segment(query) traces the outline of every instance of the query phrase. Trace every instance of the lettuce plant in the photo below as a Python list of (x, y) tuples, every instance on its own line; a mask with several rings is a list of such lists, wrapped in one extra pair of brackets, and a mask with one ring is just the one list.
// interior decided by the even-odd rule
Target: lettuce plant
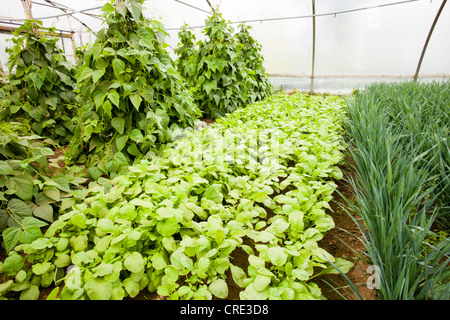
[(262, 65), (263, 61), (259, 44), (251, 37), (246, 28), (236, 35), (232, 26), (217, 12), (206, 19), (206, 26), (203, 31), (206, 37), (205, 41), (198, 41), (195, 46), (195, 37), (187, 27), (179, 32), (180, 42), (176, 52), (179, 56), (177, 64), (178, 70), (185, 78), (197, 104), (203, 113), (204, 117), (215, 119), (219, 118), (226, 114), (266, 97), (271, 94), (272, 88)]
[[(38, 286), (49, 286), (54, 278), (56, 286), (65, 285), (57, 297), (58, 287), (50, 297), (63, 299), (121, 299), (135, 296), (145, 289), (170, 299), (196, 299), (227, 298), (231, 280), (241, 287), (240, 299), (323, 299), (319, 288), (312, 280), (316, 275), (335, 272), (329, 260), (346, 272), (353, 265), (349, 262), (332, 256), (317, 244), (326, 232), (335, 225), (327, 211), (335, 186), (333, 179), (343, 177), (337, 165), (342, 157), (341, 124), (344, 113), (342, 100), (332, 97), (290, 96), (279, 94), (246, 108), (236, 110), (210, 127), (188, 130), (172, 145), (167, 145), (160, 156), (142, 160), (128, 168), (128, 173), (93, 183), (79, 199), (49, 226), (43, 237), (30, 243), (17, 246), (4, 262), (3, 270), (13, 281), (5, 284), (2, 294), (7, 296), (8, 291), (23, 291), (23, 295), (34, 297)], [(248, 255), (249, 268), (236, 264), (231, 257), (238, 247)], [(224, 143), (231, 140), (234, 144)]]
[(102, 9), (105, 19), (106, 27), (100, 31), (94, 44), (84, 52), (83, 63), (76, 74), (80, 101), (79, 123), (75, 138), (70, 145), (70, 151), (73, 158), (80, 162), (85, 162), (89, 168), (89, 173), (94, 180), (103, 174), (116, 174), (122, 166), (153, 152), (160, 145), (171, 141), (174, 133), (188, 126), (193, 126), (195, 119), (199, 116), (199, 112), (181, 77), (174, 67), (174, 63), (166, 49), (167, 45), (164, 41), (166, 33), (162, 25), (157, 21), (150, 21), (142, 16), (142, 0), (125, 0), (127, 1), (106, 3)]

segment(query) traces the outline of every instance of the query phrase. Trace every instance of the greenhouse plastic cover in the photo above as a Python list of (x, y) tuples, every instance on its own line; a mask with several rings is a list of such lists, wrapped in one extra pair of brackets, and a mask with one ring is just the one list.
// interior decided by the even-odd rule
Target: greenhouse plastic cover
[[(281, 0), (277, 1), (259, 0), (210, 0), (211, 4), (219, 9), (225, 19), (231, 21), (235, 30), (242, 20), (252, 27), (252, 35), (261, 44), (266, 69), (275, 88), (286, 90), (294, 89), (336, 93), (345, 93), (355, 88), (363, 88), (372, 81), (407, 80), (414, 76), (424, 45), (442, 1), (430, 0), (389, 1), (385, 0), (315, 0), (315, 26), (314, 83), (311, 89), (311, 78), (313, 67), (313, 35), (312, 0)], [(32, 5), (32, 14), (35, 19), (42, 20), (45, 26), (52, 26), (62, 31), (75, 31), (75, 46), (82, 46), (95, 40), (95, 33), (102, 28), (101, 7), (107, 0), (56, 0), (51, 2), (65, 8), (66, 12), (74, 12), (70, 21), (62, 10), (48, 6), (48, 0), (35, 0)], [(211, 9), (206, 0), (144, 0), (144, 16), (162, 21), (170, 36), (166, 40), (174, 59), (173, 49), (177, 46), (179, 29), (187, 23), (192, 28), (198, 39), (203, 39), (202, 28)], [(450, 29), (450, 5), (443, 9), (429, 42), (420, 70), (419, 78), (423, 81), (446, 79), (450, 76), (450, 43), (448, 36)], [(20, 0), (1, 0), (0, 26), (18, 27), (26, 17)], [(0, 36), (0, 61), (5, 71), (8, 58), (5, 49), (12, 35), (2, 32)], [(63, 37), (61, 45), (68, 57), (73, 59), (72, 39)]]

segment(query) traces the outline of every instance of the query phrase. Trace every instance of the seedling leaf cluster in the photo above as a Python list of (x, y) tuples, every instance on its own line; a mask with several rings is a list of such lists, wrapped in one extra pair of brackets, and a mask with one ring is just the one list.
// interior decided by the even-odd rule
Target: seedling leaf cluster
[[(154, 292), (168, 299), (227, 299), (232, 281), (241, 288), (240, 299), (324, 299), (314, 279), (318, 275), (337, 272), (329, 262), (347, 272), (352, 266), (351, 262), (334, 257), (318, 245), (325, 232), (334, 227), (333, 219), (327, 212), (335, 187), (334, 179), (343, 178), (338, 165), (342, 158), (342, 122), (345, 115), (343, 100), (333, 97), (272, 95), (259, 46), (244, 25), (235, 36), (230, 24), (216, 12), (207, 20), (206, 41), (195, 43), (192, 33), (184, 29), (180, 34), (179, 60), (174, 62), (166, 50), (164, 27), (157, 21), (145, 19), (142, 13), (142, 0), (108, 2), (102, 9), (106, 24), (92, 45), (79, 52), (80, 60), (76, 66), (65, 60), (50, 29), (45, 31), (40, 22), (27, 21), (15, 35), (10, 53), (10, 73), (0, 91), (2, 101), (0, 143), (0, 229), (7, 257), (0, 265), (0, 298), (16, 296), (26, 300), (39, 299), (42, 288), (53, 288), (47, 299), (84, 299), (101, 300), (133, 298), (143, 291)], [(248, 267), (233, 262), (235, 250), (245, 252)], [(206, 127), (197, 119), (203, 116), (219, 119), (214, 125)]]

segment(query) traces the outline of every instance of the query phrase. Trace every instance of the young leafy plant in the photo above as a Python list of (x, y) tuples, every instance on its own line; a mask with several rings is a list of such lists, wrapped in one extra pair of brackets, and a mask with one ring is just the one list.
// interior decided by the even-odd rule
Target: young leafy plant
[(142, 14), (142, 0), (127, 0), (122, 2), (114, 1), (106, 4), (102, 9), (105, 19), (106, 27), (100, 31), (94, 44), (85, 51), (82, 65), (77, 74), (77, 80), (80, 97), (79, 125), (75, 138), (70, 147), (72, 157), (86, 163), (90, 169), (89, 173), (94, 180), (103, 174), (117, 173), (122, 165), (131, 163), (135, 159), (139, 159), (156, 149), (160, 144), (172, 141), (174, 135), (182, 129), (193, 124), (199, 112), (165, 48), (164, 38), (167, 34), (159, 22), (146, 20)]
[(29, 125), (35, 134), (52, 139), (60, 145), (66, 145), (71, 139), (75, 128), (74, 117), (76, 113), (74, 91), (76, 83), (74, 79), (75, 68), (65, 57), (63, 51), (57, 47), (58, 37), (55, 36), (54, 29), (42, 27), (42, 21), (26, 20), (23, 25), (14, 31), (12, 40), (13, 46), (7, 49), (9, 56), (8, 66), (9, 72), (0, 95), (2, 106), (0, 113), (0, 119), (7, 122), (12, 121), (19, 121)]
[[(336, 164), (341, 160), (342, 100), (332, 97), (326, 98), (279, 94), (228, 115), (210, 127), (188, 132), (172, 145), (163, 149), (161, 155), (142, 160), (128, 167), (127, 174), (91, 183), (83, 198), (79, 199), (48, 227), (43, 237), (16, 247), (17, 252), (10, 252), (5, 272), (13, 281), (4, 284), (3, 297), (11, 291), (23, 291), (24, 296), (36, 297), (36, 286), (48, 286), (52, 277), (57, 287), (64, 282), (59, 299), (121, 299), (135, 296), (144, 289), (170, 299), (197, 299), (228, 298), (231, 279), (242, 288), (241, 299), (322, 299), (320, 288), (309, 281), (319, 272), (330, 272), (329, 260), (347, 271), (352, 264), (333, 257), (317, 245), (326, 231), (335, 225), (327, 211), (334, 189), (333, 179), (342, 177)], [(237, 265), (232, 256), (238, 248), (247, 254), (249, 266)], [(254, 248), (247, 244), (248, 239), (254, 243)]]
[(178, 59), (176, 61), (176, 66), (179, 73), (186, 79), (188, 79), (190, 75), (194, 74), (196, 71), (196, 66), (195, 62), (197, 53), (196, 42), (196, 37), (189, 28), (187, 24), (178, 32), (179, 41), (180, 41), (177, 47), (174, 51), (178, 55)]

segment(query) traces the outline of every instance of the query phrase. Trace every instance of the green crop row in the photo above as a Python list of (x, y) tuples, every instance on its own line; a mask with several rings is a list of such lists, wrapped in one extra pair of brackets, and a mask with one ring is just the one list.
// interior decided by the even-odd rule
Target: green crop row
[(450, 273), (449, 264), (450, 240), (436, 233), (435, 225), (445, 229), (448, 224), (449, 195), (450, 151), (448, 142), (450, 129), (449, 113), (450, 93), (450, 82), (424, 84), (407, 82), (400, 84), (380, 84), (372, 85), (366, 90), (353, 96), (348, 102), (348, 120), (345, 125), (349, 139), (349, 149), (354, 160), (355, 178), (352, 182), (357, 202), (354, 209), (363, 221), (356, 220), (362, 230), (369, 259), (377, 268), (377, 286), (379, 298), (391, 300), (428, 299), (448, 299), (450, 295)]
[[(73, 299), (121, 299), (138, 295), (144, 289), (170, 299), (196, 299), (227, 298), (230, 282), (241, 286), (240, 299), (323, 299), (320, 289), (312, 280), (316, 275), (337, 272), (330, 262), (345, 272), (352, 268), (352, 263), (332, 256), (317, 244), (325, 232), (335, 226), (332, 217), (326, 213), (335, 188), (334, 179), (343, 178), (337, 165), (342, 159), (342, 128), (345, 104), (339, 98), (279, 94), (228, 115), (212, 126), (184, 131), (177, 141), (166, 146), (162, 154), (129, 166), (128, 173), (111, 179), (101, 178), (89, 186), (59, 218), (50, 225), (43, 236), (30, 243), (18, 245), (8, 256), (0, 268), (8, 279), (0, 287), (0, 294), (4, 297), (19, 291), (22, 299), (38, 299), (40, 287), (56, 286), (48, 298)], [(232, 260), (235, 249), (243, 250), (248, 257), (248, 265), (240, 265)]]

